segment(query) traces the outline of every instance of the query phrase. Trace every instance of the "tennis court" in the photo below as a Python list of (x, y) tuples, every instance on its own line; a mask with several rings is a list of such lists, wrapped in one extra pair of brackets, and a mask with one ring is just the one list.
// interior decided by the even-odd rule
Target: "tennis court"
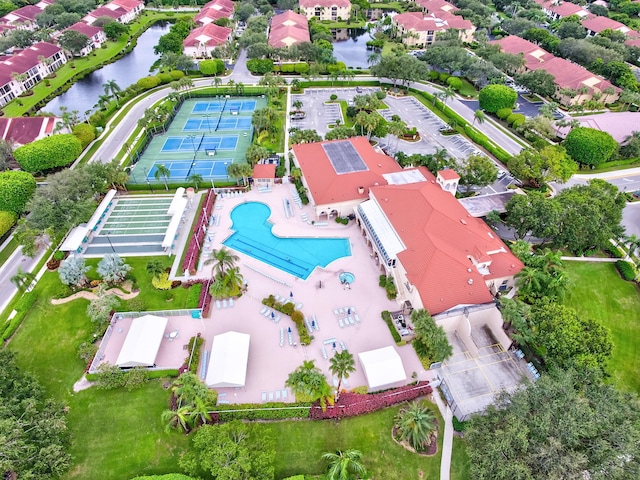
[(250, 117), (227, 117), (215, 118), (207, 117), (203, 119), (192, 118), (187, 120), (183, 128), (183, 131), (196, 132), (209, 132), (221, 130), (250, 130), (252, 127), (252, 122)]
[(237, 146), (239, 137), (238, 135), (233, 135), (209, 136), (204, 134), (201, 136), (190, 136), (170, 137), (166, 139), (161, 150), (162, 153), (168, 153), (184, 151), (189, 152), (196, 152), (200, 150), (235, 150)]
[(241, 100), (225, 99), (223, 100), (197, 101), (193, 107), (192, 112), (193, 114), (202, 113), (239, 112), (248, 113), (253, 112), (256, 108), (257, 102), (253, 99)]
[(180, 160), (165, 162), (158, 161), (154, 163), (149, 171), (148, 180), (154, 180), (157, 165), (163, 165), (170, 170), (170, 179), (188, 179), (191, 174), (198, 174), (207, 179), (214, 178), (226, 178), (227, 174), (227, 167), (233, 162), (230, 157), (225, 159), (211, 160), (202, 160), (190, 161)]

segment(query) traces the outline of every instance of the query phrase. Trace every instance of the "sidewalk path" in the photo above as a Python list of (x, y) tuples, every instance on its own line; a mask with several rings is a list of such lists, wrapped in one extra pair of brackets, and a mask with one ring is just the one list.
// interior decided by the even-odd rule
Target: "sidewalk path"
[(578, 257), (562, 256), (560, 260), (573, 261), (591, 262), (610, 263), (615, 263), (619, 259), (611, 258), (589, 257)]
[(453, 440), (453, 433), (454, 431), (452, 421), (453, 415), (451, 410), (448, 405), (445, 404), (440, 396), (439, 390), (433, 392), (432, 397), (437, 405), (444, 419), (444, 426), (443, 441), (440, 474), (440, 480), (450, 480), (450, 474)]

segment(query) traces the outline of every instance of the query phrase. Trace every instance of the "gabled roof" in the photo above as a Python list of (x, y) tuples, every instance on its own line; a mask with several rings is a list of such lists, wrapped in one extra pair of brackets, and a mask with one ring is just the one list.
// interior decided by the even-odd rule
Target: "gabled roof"
[(460, 179), (460, 176), (455, 170), (451, 169), (446, 169), (438, 171), (438, 175), (441, 177), (445, 180), (453, 180)]
[(212, 23), (210, 23), (197, 28), (191, 31), (187, 38), (183, 42), (184, 47), (191, 47), (203, 44), (209, 47), (215, 47), (225, 43), (228, 39), (232, 32), (232, 30), (228, 28), (219, 26)]
[(27, 144), (51, 134), (60, 119), (56, 117), (43, 116), (45, 117), (0, 117), (0, 137), (8, 142), (23, 145)]
[(214, 0), (204, 5), (194, 19), (196, 23), (211, 23), (220, 18), (228, 18), (234, 13), (234, 7), (232, 2), (228, 0)]
[[(488, 303), (493, 299), (485, 281), (514, 275), (522, 269), (523, 265), (481, 219), (472, 217), (456, 199), (437, 184), (433, 175), (424, 168), (419, 167), (427, 181), (398, 185), (371, 187), (371, 196), (383, 212), (406, 247), (397, 257), (407, 273), (407, 278), (418, 290), (424, 306), (432, 315), (445, 311), (458, 305)], [(469, 257), (473, 257), (478, 262), (491, 262), (484, 275), (479, 272)]]
[(129, 330), (116, 361), (117, 366), (125, 368), (140, 366), (147, 367), (153, 366), (168, 322), (168, 318), (151, 315), (144, 315), (144, 316), (133, 319)]
[(633, 31), (630, 28), (620, 22), (614, 20), (607, 17), (599, 16), (591, 16), (582, 21), (582, 25), (587, 29), (596, 33), (600, 33), (602, 31), (606, 29), (610, 29), (621, 32), (626, 34)]
[(569, 1), (551, 0), (533, 0), (544, 9), (554, 13), (561, 18), (567, 17), (573, 15), (577, 15), (581, 17), (585, 17), (590, 13), (580, 6)]
[(87, 24), (87, 23), (81, 21), (72, 25), (63, 31), (69, 30), (73, 30), (83, 34), (90, 38), (102, 31), (102, 28)]
[(309, 42), (310, 38), (308, 26), (308, 22), (307, 17), (291, 11), (287, 11), (272, 18), (268, 41), (269, 45), (276, 48), (287, 47), (297, 43)]
[(393, 22), (401, 25), (406, 29), (418, 32), (437, 31), (443, 31), (452, 28), (462, 30), (468, 30), (473, 28), (473, 24), (459, 16), (452, 15), (442, 11), (443, 12), (430, 13), (425, 15), (420, 12), (407, 12), (393, 16)]
[(431, 13), (440, 13), (440, 11), (450, 13), (460, 10), (456, 6), (444, 0), (418, 0), (416, 3), (422, 7), (426, 12)]
[(102, 6), (88, 13), (84, 18), (88, 20), (94, 19), (93, 20), (103, 16), (112, 18), (115, 20), (123, 16), (127, 13), (123, 8), (118, 7), (114, 8), (110, 8), (106, 6)]
[(275, 179), (276, 165), (274, 164), (256, 164), (253, 169), (253, 177), (254, 179), (258, 178), (263, 179)]
[(35, 16), (42, 13), (42, 9), (41, 9), (34, 5), (28, 5), (12, 11), (3, 16), (2, 19), (8, 22), (12, 23), (35, 22)]
[[(366, 201), (369, 188), (375, 185), (384, 185), (388, 183), (382, 174), (397, 172), (403, 170), (394, 159), (375, 150), (369, 143), (366, 137), (355, 137), (350, 139), (299, 144), (293, 145), (293, 151), (302, 171), (311, 196), (315, 205), (320, 205), (361, 199)], [(362, 159), (367, 168), (366, 170), (349, 173), (338, 174), (331, 163), (323, 145), (340, 142), (350, 143), (355, 149)], [(359, 187), (363, 187), (363, 193), (359, 192)]]
[(142, 5), (144, 3), (138, 0), (112, 0), (110, 3), (118, 6), (122, 8), (126, 11), (129, 12)]
[(350, 7), (352, 3), (348, 0), (299, 0), (299, 4), (301, 8), (326, 7), (324, 8), (339, 7)]

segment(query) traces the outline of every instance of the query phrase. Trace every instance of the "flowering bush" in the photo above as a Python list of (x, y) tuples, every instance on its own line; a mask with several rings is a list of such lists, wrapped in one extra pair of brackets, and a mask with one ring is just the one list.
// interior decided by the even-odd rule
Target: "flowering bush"
[(327, 406), (324, 412), (318, 402), (314, 403), (309, 414), (309, 418), (314, 419), (331, 419), (356, 416), (373, 412), (392, 405), (412, 400), (419, 397), (428, 395), (433, 391), (428, 382), (420, 382), (416, 385), (412, 385), (406, 386), (376, 394), (362, 394), (351, 392), (346, 392), (341, 394), (338, 401), (332, 406)]
[(196, 273), (197, 269), (197, 263), (200, 255), (201, 247), (203, 243), (208, 223), (209, 216), (212, 212), (215, 196), (213, 190), (209, 190), (208, 192), (203, 206), (194, 225), (193, 234), (190, 240), (182, 266), (183, 270), (188, 270), (192, 275)]

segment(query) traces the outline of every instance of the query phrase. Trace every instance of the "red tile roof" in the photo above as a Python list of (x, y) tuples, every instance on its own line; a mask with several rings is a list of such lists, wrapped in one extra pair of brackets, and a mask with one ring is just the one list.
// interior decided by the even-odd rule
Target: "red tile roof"
[[(386, 185), (387, 182), (382, 175), (401, 171), (402, 169), (393, 158), (375, 151), (368, 141), (366, 137), (356, 137), (346, 140), (338, 140), (294, 145), (293, 150), (315, 205), (319, 205), (361, 199), (366, 201), (368, 189), (376, 185)], [(341, 174), (337, 174), (330, 161), (322, 145), (333, 142), (348, 142), (352, 144), (366, 165), (368, 169), (364, 171)], [(363, 195), (358, 192), (359, 186), (364, 188)]]
[(253, 178), (268, 179), (275, 179), (276, 165), (274, 164), (256, 164), (253, 169)]
[(118, 7), (114, 9), (109, 8), (105, 6), (102, 6), (88, 13), (84, 18), (91, 17), (95, 19), (103, 16), (112, 18), (117, 20), (119, 18), (123, 16), (127, 13), (123, 8)]
[(184, 47), (197, 46), (203, 44), (209, 47), (213, 47), (218, 46), (226, 42), (233, 31), (228, 28), (219, 26), (212, 23), (208, 23), (191, 31), (187, 38), (183, 42)]
[(543, 8), (556, 14), (561, 18), (567, 17), (573, 15), (577, 15), (584, 17), (590, 13), (582, 7), (569, 1), (549, 0), (533, 0)]
[(414, 30), (418, 32), (433, 31), (443, 31), (452, 28), (463, 30), (468, 30), (473, 28), (473, 24), (469, 21), (465, 20), (461, 17), (453, 15), (443, 11), (439, 11), (425, 15), (420, 12), (408, 12), (397, 15), (393, 17), (393, 21), (397, 24), (402, 25), (405, 29)]
[(13, 80), (13, 73), (23, 74), (40, 63), (39, 57), (42, 56), (49, 58), (62, 49), (47, 42), (39, 42), (26, 49), (15, 53), (14, 55), (2, 57), (0, 64), (0, 87), (5, 85)]
[[(234, 13), (234, 7), (232, 2), (228, 0), (214, 0), (204, 5), (194, 19), (196, 23), (210, 23), (220, 18), (228, 18)], [(211, 22), (202, 22), (206, 19)]]
[(128, 12), (129, 12), (142, 5), (144, 3), (138, 0), (112, 0), (109, 4), (114, 4), (124, 9)]
[(276, 48), (287, 47), (293, 44), (306, 42), (310, 41), (308, 22), (306, 16), (293, 12), (289, 10), (281, 14), (272, 17), (268, 41), (269, 45)]
[(12, 20), (13, 23), (19, 23), (27, 21), (35, 22), (35, 16), (42, 13), (44, 11), (34, 5), (28, 5), (12, 11), (8, 13), (3, 17), (4, 20), (8, 20), (8, 18), (18, 17), (18, 20)]
[(56, 124), (61, 120), (56, 117), (50, 117), (18, 117), (14, 118), (4, 117), (0, 117), (0, 137), (10, 143), (15, 143), (21, 145), (29, 143), (44, 137), (51, 133)]
[(630, 32), (632, 30), (630, 28), (623, 24), (607, 17), (599, 16), (590, 16), (590, 17), (582, 21), (582, 25), (587, 29), (596, 33), (598, 33), (606, 29), (618, 30), (624, 33)]
[(460, 179), (460, 175), (459, 175), (452, 169), (445, 169), (437, 172), (444, 180), (453, 180)]
[(72, 30), (76, 31), (85, 35), (91, 39), (95, 35), (102, 31), (102, 28), (91, 25), (81, 21), (74, 24), (64, 30)]
[(435, 13), (441, 11), (448, 12), (452, 13), (459, 10), (459, 9), (452, 4), (444, 0), (419, 0), (416, 2), (419, 5), (429, 13)]
[[(421, 166), (420, 170), (428, 181), (408, 184), (371, 187), (371, 193), (407, 249), (397, 255), (407, 273), (407, 278), (417, 288), (425, 308), (432, 314), (440, 313), (458, 305), (489, 303), (493, 298), (485, 281), (516, 275), (524, 266), (482, 220), (471, 216), (461, 204), (448, 192), (441, 189), (430, 172)], [(482, 275), (468, 257), (472, 257), (477, 261), (491, 261), (486, 275)]]
[(334, 6), (339, 7), (350, 7), (351, 5), (350, 0), (299, 0), (300, 7), (305, 8), (321, 7), (330, 8)]

